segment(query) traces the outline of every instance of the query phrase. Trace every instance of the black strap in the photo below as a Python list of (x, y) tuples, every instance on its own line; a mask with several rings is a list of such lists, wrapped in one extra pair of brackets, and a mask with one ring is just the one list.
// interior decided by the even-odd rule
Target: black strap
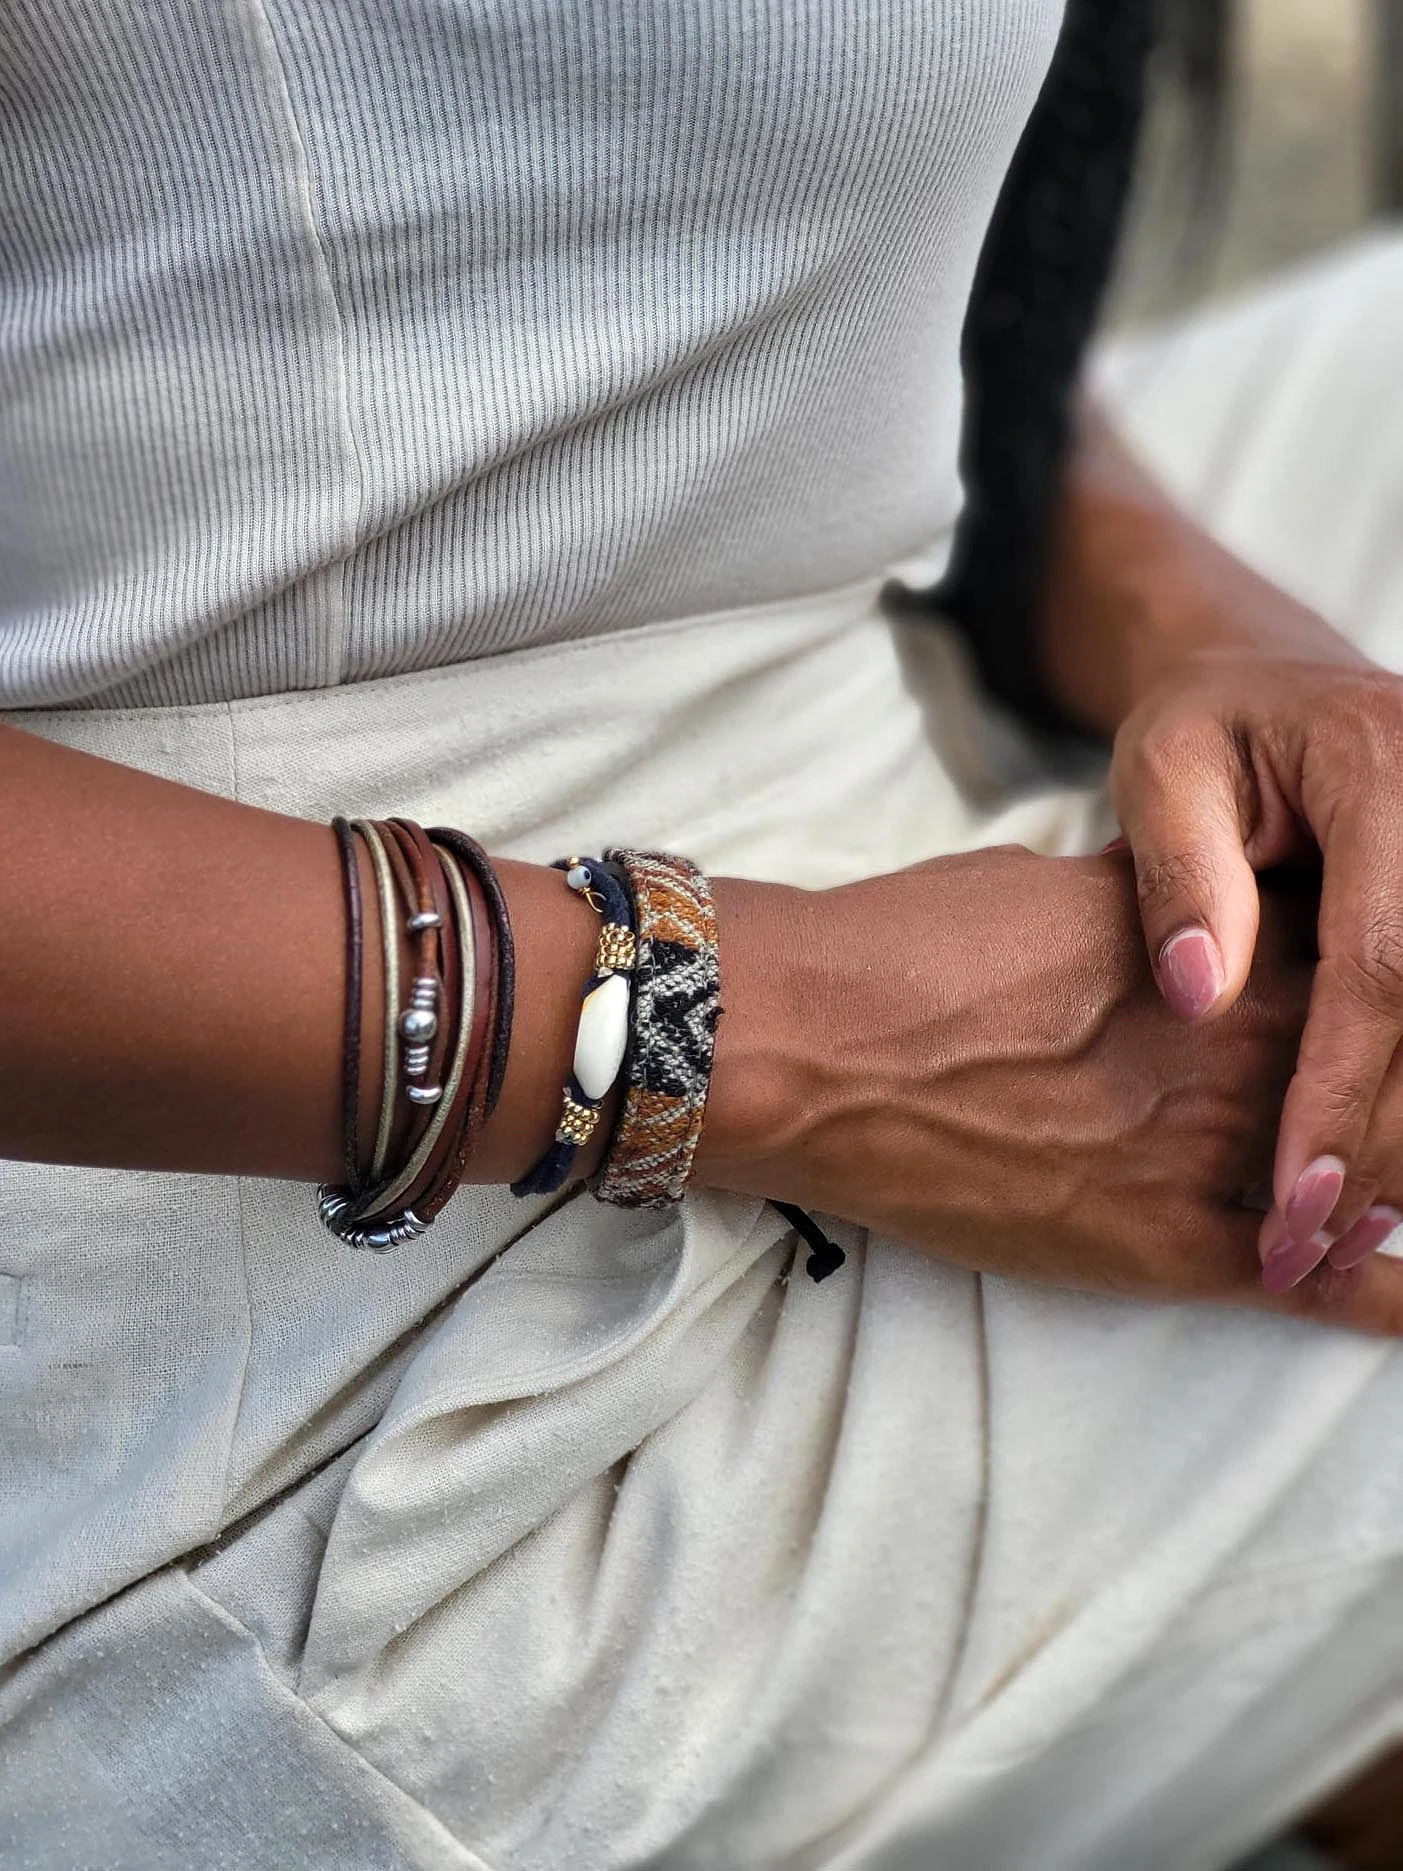
[(822, 1230), (805, 1209), (792, 1204), (772, 1200), (770, 1204), (802, 1238), (811, 1250), (806, 1263), (806, 1273), (818, 1284), (841, 1267), (846, 1259), (845, 1251)]
[(960, 461), (967, 495), (948, 576), (926, 602), (952, 620), (967, 640), (982, 680), (993, 694), (1032, 724), (1064, 735), (1071, 731), (1044, 686), (1035, 641), (1051, 514), (1068, 441), (1071, 399), (1113, 266), (1139, 139), (1157, 8), (1154, 0), (1071, 0), (1045, 83), (1005, 181), (983, 249), (964, 328), (962, 350), (967, 399)]

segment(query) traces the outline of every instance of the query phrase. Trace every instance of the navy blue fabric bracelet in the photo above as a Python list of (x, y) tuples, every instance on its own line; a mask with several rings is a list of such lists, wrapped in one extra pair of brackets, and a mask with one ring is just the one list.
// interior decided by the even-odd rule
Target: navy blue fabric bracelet
[(583, 987), (581, 1011), (572, 1072), (564, 1088), (561, 1114), (551, 1147), (523, 1177), (511, 1185), (511, 1193), (521, 1197), (554, 1193), (568, 1182), (581, 1148), (593, 1137), (604, 1101), (622, 1069), (632, 1023), (636, 936), (632, 900), (610, 868), (598, 858), (571, 858), (557, 861), (553, 868), (564, 870), (567, 885), (586, 899), (602, 918), (593, 971)]

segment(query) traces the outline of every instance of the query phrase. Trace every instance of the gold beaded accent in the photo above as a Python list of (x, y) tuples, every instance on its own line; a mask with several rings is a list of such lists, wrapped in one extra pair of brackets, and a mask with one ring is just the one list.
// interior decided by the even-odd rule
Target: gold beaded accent
[(606, 922), (601, 925), (595, 964), (596, 975), (608, 972), (628, 972), (634, 968), (636, 957), (636, 945), (633, 931), (625, 924)]
[(600, 1108), (580, 1104), (567, 1094), (564, 1101), (556, 1135), (558, 1141), (570, 1143), (578, 1147), (589, 1141), (600, 1119)]

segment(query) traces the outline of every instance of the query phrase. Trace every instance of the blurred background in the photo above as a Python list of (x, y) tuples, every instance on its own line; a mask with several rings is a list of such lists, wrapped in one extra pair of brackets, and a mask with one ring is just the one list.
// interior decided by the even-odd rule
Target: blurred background
[(1349, 237), (1384, 212), (1403, 214), (1403, 0), (1237, 0), (1235, 31), (1234, 119), (1228, 134), (1222, 192), (1204, 223), (1196, 247), (1185, 242), (1186, 174), (1192, 167), (1194, 126), (1164, 98), (1154, 112), (1112, 314), (1114, 324), (1134, 322), (1242, 285)]
[[(1123, 328), (1237, 289), (1351, 238), (1387, 216), (1403, 218), (1403, 0), (1236, 0), (1233, 100), (1221, 178), (1203, 213), (1194, 215), (1191, 187), (1196, 129), (1166, 85), (1153, 111), (1108, 322)], [(1377, 1871), (1403, 1871), (1403, 1754), (1339, 1800), (1323, 1829), (1349, 1843), (1349, 1864)], [(1238, 1867), (1236, 1871), (1331, 1871), (1335, 1861), (1298, 1840), (1282, 1840)]]

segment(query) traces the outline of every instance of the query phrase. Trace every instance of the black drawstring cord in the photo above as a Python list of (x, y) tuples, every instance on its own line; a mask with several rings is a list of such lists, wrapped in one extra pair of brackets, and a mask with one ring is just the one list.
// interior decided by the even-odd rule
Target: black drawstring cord
[(811, 1250), (806, 1263), (806, 1272), (817, 1284), (842, 1267), (846, 1258), (845, 1251), (825, 1233), (805, 1210), (795, 1205), (772, 1200), (770, 1204), (802, 1238)]

